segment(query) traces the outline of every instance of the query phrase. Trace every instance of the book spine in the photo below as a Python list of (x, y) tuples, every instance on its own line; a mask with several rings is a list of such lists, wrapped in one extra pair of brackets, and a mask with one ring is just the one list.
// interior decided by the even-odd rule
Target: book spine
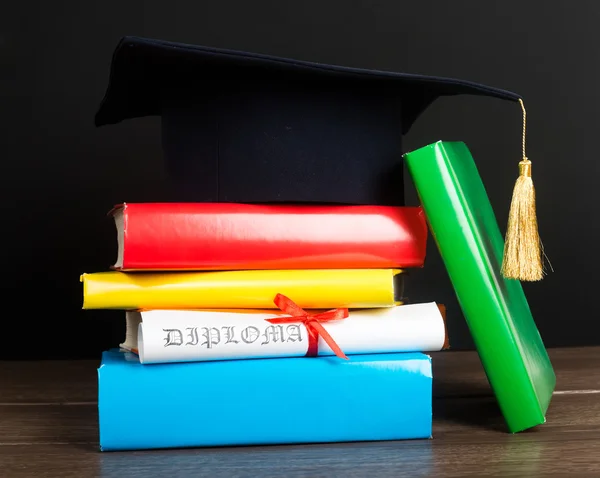
[(432, 373), (430, 357), (420, 353), (361, 355), (349, 362), (323, 357), (302, 359), (282, 358), (142, 366), (134, 355), (124, 352), (106, 352), (98, 372), (100, 448), (104, 451), (189, 447), (312, 443), (430, 438), (432, 431)]
[[(127, 323), (138, 323), (137, 350), (142, 364), (287, 357), (302, 357), (308, 355), (310, 338), (307, 324), (301, 321), (288, 322), (286, 314), (207, 311), (155, 311), (129, 312), (127, 319)], [(423, 303), (380, 309), (353, 310), (344, 320), (325, 321), (320, 324), (346, 355), (383, 353), (440, 351), (446, 343), (447, 336), (443, 313), (435, 303)], [(318, 355), (334, 355), (334, 352), (320, 335), (316, 346)], [(267, 320), (286, 316), (284, 323), (272, 323)]]
[(399, 270), (387, 269), (358, 269), (354, 270), (282, 270), (146, 273), (102, 272), (82, 275), (83, 289), (83, 309), (221, 309), (225, 308), (244, 309), (275, 309), (274, 299), (278, 293), (288, 296), (301, 307), (310, 309), (391, 307), (401, 303), (396, 297), (395, 292), (403, 276)]
[(427, 227), (421, 207), (358, 206), (277, 206), (213, 203), (181, 204), (137, 204), (133, 203), (116, 209), (115, 221), (123, 221), (122, 232), (117, 225), (122, 242), (120, 249), (123, 255), (115, 264), (116, 270), (246, 270), (269, 269), (353, 269), (422, 267), (425, 259), (427, 235)]

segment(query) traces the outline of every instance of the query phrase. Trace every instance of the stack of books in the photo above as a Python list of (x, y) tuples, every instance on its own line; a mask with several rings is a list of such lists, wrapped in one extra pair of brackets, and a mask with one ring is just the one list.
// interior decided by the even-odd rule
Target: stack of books
[(428, 227), (422, 207), (208, 203), (138, 203), (121, 205), (111, 210), (118, 236), (118, 257), (112, 271), (82, 274), (84, 309), (124, 309), (127, 334), (119, 348), (105, 352), (99, 370), (99, 421), (101, 450), (118, 450), (202, 446), (413, 439), (432, 437), (432, 367), (428, 353), (449, 347), (444, 306), (435, 302), (410, 304), (404, 293), (410, 271), (424, 266)]
[(504, 240), (474, 159), (465, 143), (440, 141), (403, 154), (403, 158), (422, 207), (391, 207), (403, 204), (402, 136), (437, 97), (468, 93), (521, 102), (515, 93), (459, 80), (349, 68), (142, 38), (124, 37), (114, 51), (107, 90), (94, 120), (97, 127), (147, 116), (161, 116), (164, 162), (177, 189), (176, 197), (196, 204), (123, 204), (112, 211), (118, 231), (119, 255), (112, 271), (82, 275), (85, 308), (123, 309), (127, 325), (125, 339), (119, 348), (105, 353), (99, 371), (99, 413), (100, 443), (102, 450), (428, 438), (432, 435), (432, 367), (427, 352), (448, 348), (444, 306), (434, 303), (410, 304), (405, 293), (408, 273), (424, 265), (428, 229), (438, 249), (487, 377), (511, 433), (543, 424), (555, 385), (555, 375), (520, 282), (502, 275)]

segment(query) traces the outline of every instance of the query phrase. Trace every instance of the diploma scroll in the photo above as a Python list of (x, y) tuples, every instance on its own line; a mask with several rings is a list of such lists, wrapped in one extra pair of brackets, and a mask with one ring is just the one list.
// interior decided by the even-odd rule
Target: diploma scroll
[[(141, 363), (148, 364), (160, 363), (307, 356), (309, 341), (306, 327), (302, 322), (295, 323), (273, 324), (265, 320), (284, 315), (267, 311), (204, 311), (154, 310), (153, 311), (127, 312), (129, 329), (137, 327), (137, 339), (134, 333), (130, 335), (128, 348), (137, 349)], [(390, 308), (351, 310), (349, 317), (343, 320), (321, 323), (346, 355), (359, 354), (438, 351), (446, 347), (447, 335), (444, 317), (436, 302), (398, 306)], [(332, 350), (323, 339), (319, 338), (318, 355), (334, 355)]]

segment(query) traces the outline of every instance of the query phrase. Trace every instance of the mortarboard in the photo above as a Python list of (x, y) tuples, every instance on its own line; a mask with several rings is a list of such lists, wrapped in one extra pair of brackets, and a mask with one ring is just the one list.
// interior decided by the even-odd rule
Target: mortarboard
[[(128, 119), (157, 115), (161, 117), (163, 150), (166, 164), (181, 201), (260, 203), (328, 203), (382, 205), (404, 205), (402, 149), (402, 138), (422, 112), (439, 97), (463, 94), (487, 96), (520, 103), (525, 113), (521, 97), (515, 93), (463, 80), (335, 66), (250, 53), (126, 36), (118, 44), (113, 55), (108, 86), (95, 118), (96, 126), (115, 124)], [(541, 279), (541, 261), (530, 163), (525, 156), (523, 135), (523, 156), (509, 216), (504, 274), (509, 277), (525, 280)]]

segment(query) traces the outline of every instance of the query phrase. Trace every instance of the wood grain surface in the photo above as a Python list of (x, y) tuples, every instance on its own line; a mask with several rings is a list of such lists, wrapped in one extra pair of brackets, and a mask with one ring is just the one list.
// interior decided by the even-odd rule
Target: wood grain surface
[(557, 374), (557, 387), (547, 415), (547, 423), (528, 431), (513, 435), (506, 432), (503, 421), (478, 358), (474, 352), (443, 352), (432, 354), (434, 366), (434, 438), (430, 440), (312, 445), (221, 448), (102, 453), (98, 451), (96, 387), (96, 361), (0, 362), (0, 477), (170, 477), (344, 477), (381, 476), (386, 477), (533, 476), (600, 476), (600, 347), (567, 349), (550, 349), (550, 355)]

